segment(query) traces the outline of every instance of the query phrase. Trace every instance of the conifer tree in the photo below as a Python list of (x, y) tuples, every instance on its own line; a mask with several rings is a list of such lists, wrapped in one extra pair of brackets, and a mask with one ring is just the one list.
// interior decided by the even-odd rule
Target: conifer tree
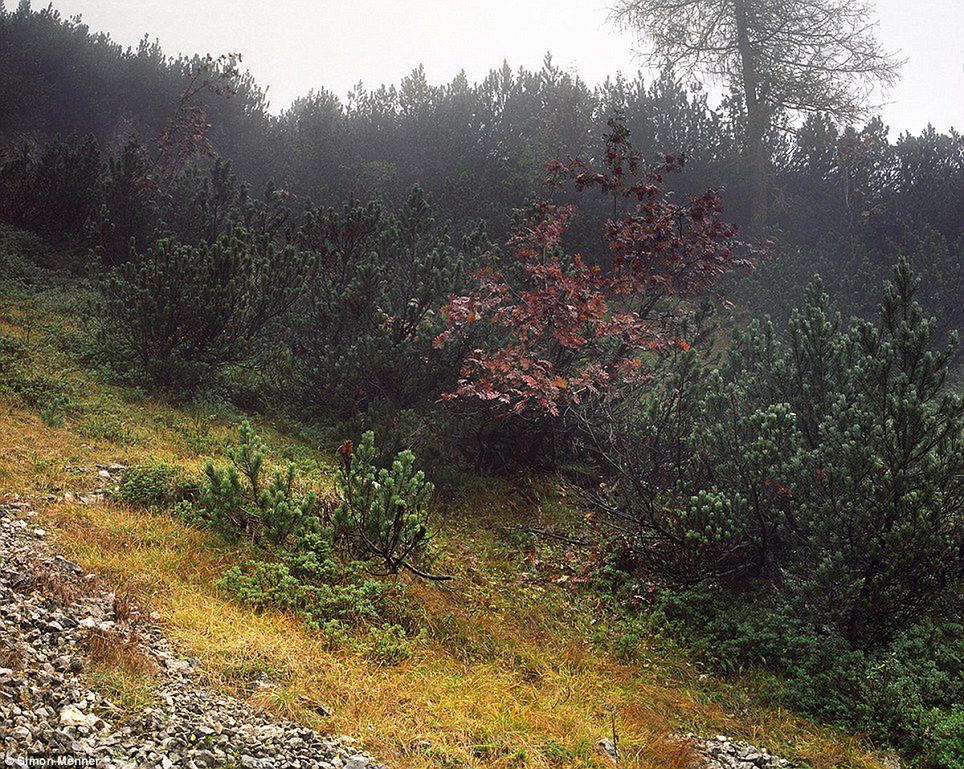
[(227, 366), (249, 360), (280, 320), (288, 313), (302, 295), (313, 264), (311, 255), (291, 247), (280, 248), (263, 237), (252, 237), (238, 228), (233, 234), (214, 243), (190, 246), (163, 239), (145, 253), (134, 253), (130, 261), (104, 280), (101, 292), (101, 317), (108, 344), (116, 356), (133, 364), (151, 382), (161, 389), (190, 392)]
[(363, 409), (377, 399), (402, 408), (410, 408), (439, 393), (444, 383), (454, 378), (459, 351), (433, 349), (432, 341), (443, 327), (439, 312), (450, 295), (460, 288), (468, 267), (477, 262), (486, 242), (478, 229), (456, 249), (446, 224), (439, 222), (423, 191), (415, 186), (405, 204), (394, 214), (375, 201), (365, 205), (350, 200), (342, 212), (309, 210), (299, 236), (300, 246), (318, 255), (318, 270), (310, 287), (309, 306), (295, 344), (295, 359), (304, 382), (305, 396), (312, 408), (336, 409), (347, 416)]
[[(669, 482), (657, 482), (666, 465), (639, 461), (656, 443), (674, 435), (658, 404), (694, 400), (680, 377), (649, 405), (625, 412), (608, 435), (588, 433), (607, 480), (595, 496), (598, 507), (634, 537), (640, 568), (678, 586), (711, 579), (748, 591), (767, 584), (800, 620), (834, 633), (855, 649), (879, 648), (957, 595), (961, 587), (961, 520), (964, 509), (964, 400), (944, 385), (957, 340), (935, 350), (935, 320), (927, 318), (913, 296), (919, 283), (903, 259), (886, 286), (876, 321), (858, 320), (844, 330), (819, 281), (807, 288), (805, 306), (792, 314), (787, 341), (780, 340), (770, 323), (753, 323), (734, 340), (725, 365), (695, 388), (702, 393), (696, 414), (676, 421), (688, 429), (677, 435), (671, 465), (679, 470)], [(631, 479), (628, 468), (642, 472)]]

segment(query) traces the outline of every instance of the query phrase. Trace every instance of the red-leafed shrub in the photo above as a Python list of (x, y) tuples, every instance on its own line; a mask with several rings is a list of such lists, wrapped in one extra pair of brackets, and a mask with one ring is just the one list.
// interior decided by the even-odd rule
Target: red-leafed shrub
[(456, 387), (442, 397), (483, 413), (500, 425), (528, 423), (538, 436), (530, 454), (539, 450), (567, 409), (589, 395), (610, 394), (622, 386), (645, 380), (655, 358), (674, 348), (689, 348), (680, 332), (696, 298), (713, 289), (734, 268), (749, 264), (752, 256), (740, 245), (735, 228), (722, 219), (723, 203), (716, 189), (677, 201), (665, 189), (664, 176), (682, 169), (683, 158), (670, 155), (650, 166), (632, 148), (626, 128), (611, 120), (600, 171), (581, 159), (547, 164), (547, 186), (558, 188), (569, 182), (579, 190), (596, 189), (612, 198), (614, 209), (603, 230), (603, 248), (592, 256), (567, 253), (562, 241), (576, 208), (541, 200), (520, 213), (506, 255), (478, 273), (469, 292), (451, 299), (444, 311), (448, 324), (435, 343), (444, 346), (454, 338), (475, 334), (480, 342), (464, 360)]

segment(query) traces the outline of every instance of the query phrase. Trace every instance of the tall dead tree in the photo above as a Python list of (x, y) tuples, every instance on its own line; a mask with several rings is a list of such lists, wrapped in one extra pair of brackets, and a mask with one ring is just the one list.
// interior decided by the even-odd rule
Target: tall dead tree
[(796, 114), (814, 112), (826, 113), (842, 123), (863, 117), (874, 86), (894, 83), (901, 62), (882, 50), (873, 34), (874, 23), (870, 6), (860, 0), (617, 0), (610, 16), (618, 27), (634, 31), (647, 46), (647, 63), (681, 73), (700, 75), (722, 83), (742, 97), (745, 109), (745, 145), (750, 181), (750, 235), (763, 236), (767, 218), (768, 133), (772, 127), (785, 127)]

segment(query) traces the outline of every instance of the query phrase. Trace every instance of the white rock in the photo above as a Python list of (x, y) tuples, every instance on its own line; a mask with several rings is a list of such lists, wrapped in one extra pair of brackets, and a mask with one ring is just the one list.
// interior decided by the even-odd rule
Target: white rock
[(612, 740), (608, 737), (604, 737), (597, 742), (597, 753), (605, 757), (614, 762), (618, 762), (618, 751), (616, 746)]
[(77, 726), (86, 725), (88, 722), (88, 716), (79, 709), (76, 705), (71, 704), (66, 706), (61, 710), (59, 720), (61, 726), (73, 727)]
[(185, 672), (191, 670), (191, 665), (187, 660), (172, 659), (166, 660), (166, 666), (173, 671), (180, 671)]

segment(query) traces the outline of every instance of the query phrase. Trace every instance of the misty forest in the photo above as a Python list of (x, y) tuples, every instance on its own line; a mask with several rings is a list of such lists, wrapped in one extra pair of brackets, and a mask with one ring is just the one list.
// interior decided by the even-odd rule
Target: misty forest
[(534, 70), (494, 60), (487, 76), (434, 81), (422, 66), (393, 83), (335, 95), (316, 72), (317, 88), (276, 109), (237, 51), (174, 55), (149, 35), (130, 48), (81, 19), (27, 2), (0, 4), (0, 744), (4, 767), (392, 769), (777, 769), (950, 769), (964, 766), (964, 363), (957, 338), (964, 311), (964, 141), (956, 130), (894, 131), (879, 115), (877, 96), (898, 85), (908, 52), (891, 52), (875, 35), (876, 4), (838, 0), (612, 0), (600, 14), (614, 40), (637, 40), (639, 74), (589, 82), (548, 55)]

